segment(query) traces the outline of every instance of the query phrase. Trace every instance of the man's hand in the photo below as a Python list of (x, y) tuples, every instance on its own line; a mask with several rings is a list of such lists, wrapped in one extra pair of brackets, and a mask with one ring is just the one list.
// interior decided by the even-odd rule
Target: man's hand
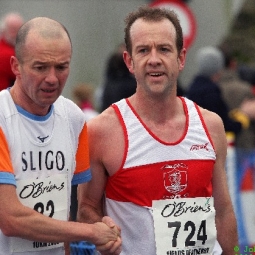
[(114, 241), (110, 241), (102, 245), (96, 245), (97, 250), (103, 255), (119, 255), (121, 251), (121, 246), (122, 242), (121, 237), (121, 231), (119, 227), (118, 227), (110, 217), (106, 216), (102, 218), (102, 220), (103, 224), (107, 225), (111, 230), (115, 234), (116, 238)]

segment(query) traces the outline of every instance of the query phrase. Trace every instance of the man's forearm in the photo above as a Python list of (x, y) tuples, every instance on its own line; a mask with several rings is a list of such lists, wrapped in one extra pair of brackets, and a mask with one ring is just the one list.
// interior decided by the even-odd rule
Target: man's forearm
[(78, 210), (77, 217), (77, 221), (82, 222), (89, 223), (93, 223), (102, 221), (103, 216), (104, 216), (102, 212), (99, 210), (91, 206), (85, 205), (84, 206), (80, 206)]
[(238, 246), (238, 238), (236, 221), (235, 216), (233, 213), (231, 213), (225, 218), (227, 219), (218, 220), (217, 225), (217, 231), (218, 233), (217, 237), (223, 251), (222, 255), (233, 255), (235, 246)]

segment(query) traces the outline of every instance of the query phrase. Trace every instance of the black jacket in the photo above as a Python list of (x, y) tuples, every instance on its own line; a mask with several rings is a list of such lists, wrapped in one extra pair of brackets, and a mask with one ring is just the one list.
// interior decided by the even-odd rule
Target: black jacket
[(105, 81), (103, 85), (102, 106), (102, 111), (109, 107), (113, 103), (125, 98), (129, 97), (135, 93), (136, 89), (136, 81), (133, 75), (129, 71), (123, 59), (122, 54), (118, 53), (114, 53), (109, 59), (107, 64)]
[(221, 94), (221, 91), (218, 85), (205, 76), (199, 75), (194, 78), (188, 89), (186, 96), (193, 101), (203, 108), (211, 111), (217, 113), (221, 117), (225, 127), (225, 131), (231, 131), (237, 134), (241, 131), (242, 127), (241, 123), (233, 120), (229, 116), (229, 110)]

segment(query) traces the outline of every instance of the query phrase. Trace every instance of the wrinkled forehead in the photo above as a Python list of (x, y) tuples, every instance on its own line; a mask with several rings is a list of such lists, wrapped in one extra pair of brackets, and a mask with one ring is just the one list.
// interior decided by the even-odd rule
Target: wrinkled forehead
[(72, 51), (70, 42), (67, 37), (45, 37), (38, 33), (29, 33), (25, 44), (23, 48), (23, 54), (22, 61), (25, 62), (29, 61), (30, 62), (35, 62), (35, 61), (47, 63), (55, 63), (70, 62), (71, 60)]

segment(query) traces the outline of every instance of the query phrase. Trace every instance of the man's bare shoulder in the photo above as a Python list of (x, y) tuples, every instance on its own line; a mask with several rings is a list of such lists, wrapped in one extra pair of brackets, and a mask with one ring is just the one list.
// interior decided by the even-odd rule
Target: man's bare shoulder
[(112, 175), (120, 168), (124, 155), (125, 142), (123, 130), (117, 115), (113, 107), (109, 107), (103, 112), (88, 122), (88, 133), (90, 153), (90, 157), (91, 163), (94, 167), (98, 167), (99, 165), (111, 175)]
[(210, 134), (211, 135), (217, 135), (215, 136), (224, 135), (225, 137), (225, 132), (223, 122), (220, 116), (217, 114), (213, 112), (200, 107), (199, 108), (200, 110), (206, 126), (207, 127)]
[(200, 108), (201, 113), (203, 117), (205, 124), (208, 130), (210, 136), (214, 145), (214, 147), (216, 151), (217, 157), (225, 158), (226, 154), (227, 145), (226, 134), (224, 127), (223, 122), (219, 115), (215, 113), (202, 108)]
[(90, 120), (87, 125), (88, 127), (88, 131), (89, 135), (93, 135), (97, 134), (97, 136), (100, 135), (105, 135), (105, 134), (114, 132), (114, 131), (119, 125), (119, 121), (114, 109), (112, 108), (114, 107), (109, 107), (97, 116)]

